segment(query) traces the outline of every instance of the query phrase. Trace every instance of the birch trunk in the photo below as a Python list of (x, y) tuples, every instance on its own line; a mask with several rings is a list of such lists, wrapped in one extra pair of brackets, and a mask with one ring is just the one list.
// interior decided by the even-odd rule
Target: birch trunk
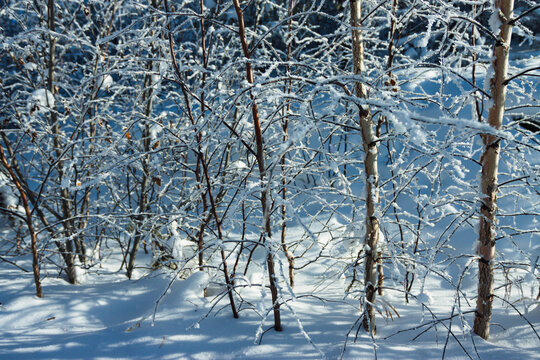
[[(376, 332), (374, 303), (376, 299), (376, 287), (378, 279), (377, 272), (379, 229), (379, 221), (377, 217), (379, 198), (379, 178), (377, 161), (378, 157), (378, 140), (375, 134), (373, 121), (369, 107), (365, 105), (359, 105), (359, 118), (365, 155), (364, 164), (366, 179), (366, 221), (365, 248), (366, 257), (364, 282), (365, 290), (365, 310), (363, 324), (366, 331)], [(361, 75), (364, 69), (364, 50), (361, 29), (361, 0), (351, 0), (350, 4), (353, 50), (354, 74)], [(361, 99), (367, 99), (367, 90), (362, 82), (357, 81), (355, 85), (356, 96)]]
[[(497, 207), (496, 203), (498, 187), (497, 182), (501, 139), (493, 135), (483, 135), (484, 151), (481, 159), (482, 167), (481, 180), (482, 200), (477, 253), (479, 257), (478, 291), (477, 306), (474, 324), (474, 332), (486, 340), (489, 338), (489, 330), (492, 311), (493, 293), (493, 262), (495, 255), (496, 216)], [(512, 16), (514, 0), (494, 0), (501, 24), (498, 38), (493, 50), (493, 73), (490, 79), (490, 92), (493, 104), (489, 110), (488, 119), (489, 125), (496, 129), (501, 129), (505, 106), (506, 88), (506, 79), (512, 29), (510, 22)]]

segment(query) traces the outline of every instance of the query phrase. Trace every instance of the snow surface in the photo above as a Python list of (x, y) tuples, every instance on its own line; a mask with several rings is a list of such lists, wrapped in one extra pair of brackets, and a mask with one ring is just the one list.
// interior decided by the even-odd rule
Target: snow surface
[[(0, 262), (0, 359), (321, 359), (374, 359), (376, 350), (377, 359), (440, 359), (444, 353), (444, 358), (449, 359), (540, 359), (540, 341), (531, 326), (540, 329), (540, 306), (534, 302), (518, 308), (531, 325), (512, 308), (495, 300), (491, 338), (487, 342), (471, 333), (474, 304), (462, 304), (462, 314), (455, 307), (456, 290), (439, 276), (428, 275), (422, 286), (418, 280), (409, 304), (405, 304), (402, 293), (388, 290), (376, 303), (382, 312), (392, 313), (392, 318), (377, 315), (378, 333), (373, 340), (361, 329), (355, 342), (355, 329), (348, 336), (345, 352), (344, 347), (347, 334), (360, 316), (357, 300), (339, 297), (347, 283), (328, 276), (330, 264), (321, 261), (298, 272), (294, 297), (282, 309), (284, 332), (267, 331), (271, 326), (271, 316), (263, 320), (264, 305), (261, 301), (261, 288), (258, 284), (264, 281), (263, 273), (256, 268), (242, 281), (250, 284), (241, 291), (244, 299), (259, 305), (240, 311), (240, 319), (233, 319), (225, 297), (215, 306), (214, 295), (219, 295), (222, 288), (211, 284), (207, 274), (196, 272), (185, 279), (178, 279), (168, 288), (177, 273), (169, 270), (138, 270), (139, 279), (129, 281), (119, 267), (122, 256), (113, 254), (102, 266), (87, 270), (83, 284), (74, 286), (52, 273), (43, 272), (44, 299), (35, 298), (31, 273), (26, 273), (6, 262)], [(463, 292), (474, 292), (475, 281), (464, 282)], [(30, 257), (17, 261), (17, 265), (30, 270)], [(141, 254), (138, 265), (149, 264), (152, 259)], [(301, 229), (290, 228), (290, 234), (301, 234)], [(203, 297), (205, 287), (209, 296)], [(262, 339), (257, 340), (258, 329)], [(453, 314), (452, 323), (447, 319)]]
[[(43, 263), (42, 272), (44, 299), (34, 297), (33, 275), (0, 258), (0, 359), (338, 359), (468, 359), (540, 359), (540, 305), (534, 298), (538, 292), (538, 280), (530, 274), (513, 284), (516, 288), (523, 283), (535, 285), (524, 287), (523, 298), (510, 304), (495, 298), (490, 340), (486, 341), (472, 334), (477, 278), (475, 264), (468, 270), (460, 264), (454, 264), (440, 273), (416, 268), (417, 279), (408, 304), (404, 302), (402, 286), (387, 279), (389, 289), (376, 301), (378, 334), (373, 339), (363, 331), (351, 330), (360, 318), (361, 310), (357, 299), (343, 298), (344, 290), (349, 283), (348, 273), (335, 276), (340, 271), (330, 259), (321, 259), (297, 272), (295, 292), (282, 307), (284, 331), (279, 333), (272, 330), (271, 314), (266, 313), (270, 296), (262, 285), (268, 282), (264, 266), (255, 267), (243, 278), (237, 277), (237, 286), (246, 285), (241, 291), (245, 307), (240, 310), (240, 319), (233, 319), (225, 297), (221, 298), (224, 286), (203, 273), (183, 274), (177, 280), (177, 273), (166, 268), (151, 270), (153, 259), (140, 253), (134, 280), (128, 280), (120, 268), (122, 254), (107, 253), (100, 265), (81, 272), (82, 285), (72, 286), (56, 274), (54, 266)], [(329, 249), (332, 254), (358, 254), (363, 225), (351, 223), (346, 227), (336, 222), (334, 228), (345, 227), (341, 245), (347, 249)], [(425, 143), (425, 133), (406, 117), (402, 119), (391, 119), (399, 132), (409, 132), (415, 141)], [(423, 85), (427, 92), (437, 91), (437, 85), (425, 80), (440, 75), (434, 69), (425, 72), (405, 86), (411, 90)], [(451, 243), (457, 254), (472, 254), (471, 230), (453, 238)], [(170, 222), (177, 257), (189, 252), (188, 245), (180, 236), (175, 221)], [(30, 95), (33, 102), (43, 106), (54, 106), (54, 95), (42, 88)], [(305, 232), (318, 230), (290, 226), (288, 230), (292, 243)], [(31, 270), (31, 258), (18, 256), (7, 259), (27, 270)], [(310, 132), (300, 124), (290, 139), (300, 141)], [(458, 211), (451, 203), (431, 210), (443, 213), (454, 213)], [(530, 256), (540, 255), (540, 246), (533, 244), (539, 238), (531, 236)], [(312, 251), (319, 251), (332, 236), (323, 234)], [(463, 178), (462, 169), (475, 174), (475, 169), (460, 168), (459, 164), (451, 164), (458, 178)], [(439, 122), (463, 127), (466, 122), (441, 118)], [(112, 78), (108, 75), (98, 81), (104, 87), (112, 85)], [(497, 294), (505, 296), (500, 280), (496, 284)], [(240, 161), (231, 165), (241, 170), (248, 166)], [(505, 243), (501, 243), (501, 254), (512, 254), (514, 248), (504, 252)], [(264, 265), (264, 257), (260, 255), (253, 261)], [(286, 268), (286, 261), (279, 253), (280, 266)], [(102, 181), (101, 177), (92, 180), (80, 187)], [(154, 128), (151, 136), (158, 137), (160, 128)], [(453, 287), (460, 280), (461, 294)], [(251, 182), (246, 188), (259, 186), (260, 182)], [(212, 0), (205, 3), (210, 9), (216, 3)], [(237, 18), (231, 7), (228, 16)], [(160, 65), (160, 75), (167, 70)], [(472, 129), (483, 126), (467, 124)], [(287, 293), (286, 286), (282, 283), (282, 292)], [(461, 302), (458, 310), (456, 298)]]
[(53, 94), (48, 90), (44, 89), (38, 89), (33, 92), (31, 96), (31, 102), (39, 106), (50, 108), (53, 108), (55, 105), (55, 98)]
[(106, 74), (108, 75), (102, 75), (98, 77), (98, 81), (97, 81), (99, 90), (100, 89), (109, 90), (114, 81), (112, 77), (113, 76)]

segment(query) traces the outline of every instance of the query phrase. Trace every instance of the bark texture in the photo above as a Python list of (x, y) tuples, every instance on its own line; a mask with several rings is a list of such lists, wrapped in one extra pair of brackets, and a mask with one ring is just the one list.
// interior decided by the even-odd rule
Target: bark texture
[[(362, 134), (363, 148), (365, 153), (364, 166), (366, 181), (366, 220), (365, 251), (366, 255), (364, 280), (365, 292), (365, 312), (363, 324), (366, 331), (376, 332), (374, 303), (376, 299), (378, 277), (377, 273), (379, 230), (379, 221), (377, 215), (379, 203), (378, 145), (378, 140), (375, 133), (374, 124), (369, 107), (365, 105), (359, 105), (359, 120)], [(350, 4), (353, 50), (354, 74), (361, 75), (364, 69), (364, 50), (361, 29), (362, 0), (351, 0)], [(356, 96), (361, 99), (367, 99), (367, 90), (361, 81), (357, 80), (355, 86)]]
[[(481, 159), (482, 167), (481, 180), (482, 200), (477, 253), (479, 257), (478, 292), (477, 306), (474, 324), (474, 332), (486, 340), (489, 338), (489, 330), (492, 311), (493, 293), (493, 263), (495, 256), (496, 215), (497, 210), (498, 174), (498, 166), (500, 154), (500, 145), (501, 139), (493, 135), (483, 135), (484, 151)], [(506, 89), (506, 80), (512, 28), (509, 22), (512, 16), (514, 0), (495, 0), (495, 7), (498, 12), (501, 24), (497, 42), (494, 46), (492, 67), (493, 71), (490, 81), (490, 92), (493, 104), (489, 110), (488, 121), (493, 128), (501, 129), (505, 107)]]

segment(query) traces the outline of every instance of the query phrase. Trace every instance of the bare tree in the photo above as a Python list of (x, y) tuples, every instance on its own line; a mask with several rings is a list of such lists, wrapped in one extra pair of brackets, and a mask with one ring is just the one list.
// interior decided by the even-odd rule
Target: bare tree
[[(474, 332), (485, 339), (489, 339), (489, 330), (492, 311), (494, 274), (493, 267), (493, 261), (495, 257), (496, 223), (498, 183), (498, 167), (500, 155), (500, 148), (501, 138), (490, 134), (483, 135), (484, 151), (481, 160), (482, 165), (481, 180), (481, 191), (482, 200), (477, 253), (479, 257), (478, 290), (477, 306), (474, 324)], [(496, 15), (501, 23), (493, 51), (493, 59), (492, 63), (493, 73), (489, 80), (490, 92), (493, 103), (489, 110), (488, 119), (489, 125), (499, 131), (502, 126), (505, 106), (506, 90), (506, 81), (512, 29), (512, 17), (514, 4), (514, 0), (496, 0), (495, 5)]]
[[(252, 103), (252, 118), (255, 135), (256, 145), (256, 158), (258, 166), (261, 184), (268, 181), (265, 160), (262, 132), (256, 99), (250, 91), (250, 96)], [(274, 329), (277, 331), (282, 331), (280, 311), (280, 306), (278, 297), (277, 280), (271, 245), (267, 255), (267, 261), (268, 273), (272, 298), (274, 317)], [(251, 62), (249, 60), (251, 56), (246, 37), (246, 32), (244, 22), (243, 12), (238, 0), (233, 0), (233, 4), (238, 18), (239, 26), (239, 34), (244, 55), (247, 59), (246, 64), (246, 76), (247, 80), (250, 84), (254, 84), (254, 76)], [(261, 202), (263, 217), (265, 234), (262, 241), (271, 241), (272, 235), (270, 205), (267, 190), (263, 187), (261, 194)]]
[[(141, 104), (143, 108), (142, 131), (142, 135), (140, 141), (141, 152), (140, 166), (142, 170), (141, 179), (138, 187), (138, 213), (134, 216), (135, 232), (131, 249), (129, 249), (129, 259), (127, 262), (126, 273), (127, 277), (131, 279), (134, 269), (136, 256), (141, 242), (145, 236), (145, 232), (143, 228), (148, 219), (146, 214), (150, 213), (149, 199), (152, 182), (152, 175), (150, 167), (150, 152), (155, 142), (152, 141), (151, 129), (154, 125), (150, 120), (154, 104), (154, 90), (153, 75), (155, 64), (155, 60), (151, 58), (145, 63), (146, 71), (144, 77)], [(150, 56), (157, 56), (158, 49), (154, 41), (150, 42)], [(153, 9), (157, 8), (157, 0), (152, 0), (151, 5)], [(154, 37), (154, 31), (151, 27), (149, 35), (150, 39)], [(154, 15), (150, 20), (153, 24), (157, 21)]]
[[(364, 249), (366, 253), (365, 260), (365, 272), (364, 276), (365, 296), (364, 304), (365, 310), (363, 324), (366, 331), (376, 332), (375, 321), (375, 311), (374, 307), (377, 290), (376, 286), (378, 281), (377, 270), (378, 245), (380, 229), (378, 214), (379, 195), (378, 150), (378, 140), (375, 134), (374, 125), (369, 106), (361, 104), (359, 108), (359, 117), (363, 146), (365, 154), (364, 165), (366, 193), (366, 211), (365, 215), (366, 227)], [(362, 0), (351, 0), (350, 5), (353, 48), (353, 58), (354, 74), (360, 78), (364, 70), (364, 50), (361, 27), (362, 13)], [(368, 95), (366, 87), (358, 78), (355, 85), (356, 96), (361, 99), (366, 99)]]
[[(281, 192), (283, 203), (281, 207), (281, 219), (282, 223), (281, 234), (281, 242), (283, 251), (287, 259), (289, 266), (289, 283), (292, 289), (294, 286), (294, 267), (295, 261), (294, 254), (290, 249), (286, 242), (287, 218), (286, 219), (287, 212), (286, 208), (287, 194), (287, 179), (283, 174), (285, 173), (286, 155), (285, 153), (281, 158), (282, 184)], [(287, 5), (287, 14), (289, 18), (287, 25), (287, 42), (286, 47), (287, 75), (290, 76), (291, 68), (290, 64), (292, 47), (292, 32), (293, 18), (294, 0), (288, 0)], [(291, 105), (290, 101), (287, 101), (287, 105), (283, 109), (283, 118), (282, 122), (283, 136), (283, 142), (288, 141), (288, 136), (289, 114), (291, 110)], [(284, 91), (286, 94), (290, 94), (292, 89), (292, 81), (290, 78), (284, 87)]]
[(21, 184), (12, 168), (9, 164), (1, 145), (0, 148), (0, 160), (2, 164), (8, 172), (19, 193), (22, 200), (25, 213), (25, 221), (27, 225), (31, 239), (32, 257), (32, 266), (36, 291), (36, 296), (43, 297), (39, 271), (39, 263), (37, 245), (37, 234), (34, 228), (32, 217), (32, 212), (25, 192)]

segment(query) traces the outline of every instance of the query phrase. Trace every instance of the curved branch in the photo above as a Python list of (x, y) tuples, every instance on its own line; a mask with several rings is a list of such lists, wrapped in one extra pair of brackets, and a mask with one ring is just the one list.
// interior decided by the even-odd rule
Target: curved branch
[(540, 9), (540, 4), (531, 8), (520, 15), (508, 21), (508, 25), (512, 26), (516, 23), (522, 18), (532, 12), (538, 9)]
[[(509, 78), (504, 80), (503, 83), (504, 86), (508, 85), (509, 82), (515, 79), (520, 76), (527, 74), (529, 72), (536, 70), (540, 70), (540, 66), (539, 66), (531, 68), (527, 69), (526, 69), (513, 76)], [(533, 74), (529, 76), (540, 76), (539, 74)]]

